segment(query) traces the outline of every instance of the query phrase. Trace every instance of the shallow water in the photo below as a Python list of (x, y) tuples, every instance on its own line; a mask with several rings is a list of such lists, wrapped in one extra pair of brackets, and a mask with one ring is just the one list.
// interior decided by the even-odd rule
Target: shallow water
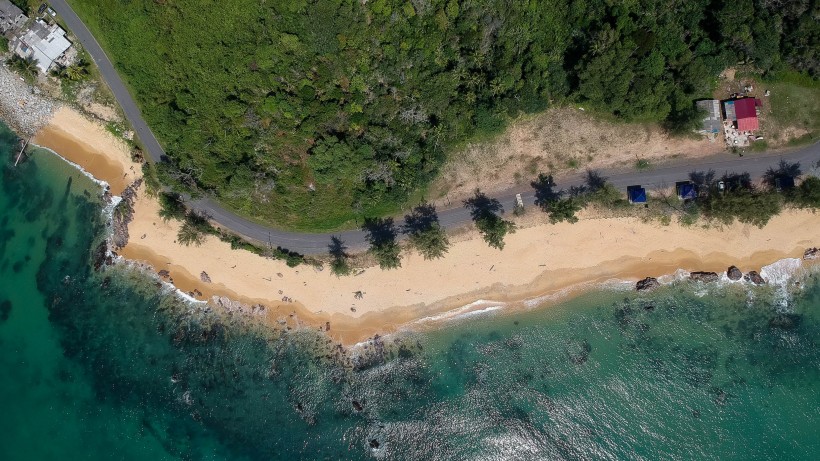
[(277, 332), (263, 330), (237, 318), (226, 319), (180, 300), (151, 277), (121, 266), (95, 274), (91, 256), (106, 232), (98, 186), (46, 151), (15, 169), (8, 164), (15, 138), (0, 126), (0, 409), (0, 460), (95, 459), (410, 459), (444, 460), (533, 459), (817, 459), (820, 447), (820, 284), (815, 273), (802, 276), (800, 289), (787, 279), (782, 287), (699, 286), (679, 281), (647, 295), (615, 291), (592, 292), (553, 307), (503, 315), (496, 312), (455, 322), (436, 332), (403, 335), (381, 349), (371, 344), (352, 360), (315, 331)]

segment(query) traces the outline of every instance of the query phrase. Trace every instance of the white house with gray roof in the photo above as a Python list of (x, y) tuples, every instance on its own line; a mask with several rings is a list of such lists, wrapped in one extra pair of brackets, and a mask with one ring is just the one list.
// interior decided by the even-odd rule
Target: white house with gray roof
[(58, 59), (59, 60), (72, 45), (66, 37), (66, 32), (56, 24), (50, 25), (39, 19), (33, 23), (29, 29), (23, 32), (12, 40), (11, 47), (16, 54), (24, 59), (31, 59), (35, 61), (37, 66), (43, 73), (47, 73)]

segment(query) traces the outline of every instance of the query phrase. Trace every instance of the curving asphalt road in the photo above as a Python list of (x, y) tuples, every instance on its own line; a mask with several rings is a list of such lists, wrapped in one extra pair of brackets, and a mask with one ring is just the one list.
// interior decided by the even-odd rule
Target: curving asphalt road
[[(739, 157), (724, 154), (704, 159), (694, 159), (668, 163), (663, 166), (644, 171), (629, 170), (604, 172), (615, 187), (622, 189), (634, 184), (641, 184), (649, 189), (662, 188), (687, 178), (691, 171), (714, 170), (719, 176), (726, 172), (747, 172), (754, 178), (760, 177), (771, 167), (775, 167), (780, 160), (800, 163), (804, 169), (817, 168), (820, 161), (820, 142), (788, 153), (770, 153)], [(248, 238), (306, 254), (326, 253), (332, 236), (337, 236), (351, 249), (362, 248), (365, 244), (365, 233), (357, 230), (328, 233), (298, 233), (272, 229), (245, 219), (222, 207), (210, 198), (204, 198), (188, 202), (192, 207), (209, 215), (212, 220), (221, 226)], [(119, 103), (146, 151), (154, 162), (160, 162), (165, 155), (165, 151), (143, 118), (137, 105), (105, 52), (85, 25), (65, 0), (50, 0), (49, 2), (91, 56)], [(439, 221), (446, 229), (470, 223), (470, 213), (463, 206), (439, 210)], [(513, 208), (516, 193), (521, 193), (525, 204), (533, 204), (535, 199), (533, 190), (525, 185), (492, 195), (507, 207)], [(558, 179), (558, 185), (564, 188), (583, 185), (583, 176), (579, 174)]]

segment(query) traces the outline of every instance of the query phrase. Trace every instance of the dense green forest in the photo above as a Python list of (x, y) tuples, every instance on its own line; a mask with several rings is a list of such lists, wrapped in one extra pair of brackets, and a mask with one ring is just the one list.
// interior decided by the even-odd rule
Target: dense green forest
[(820, 60), (820, 8), (816, 0), (560, 0), (549, 1), (467, 0), (69, 0), (109, 52), (138, 99), (148, 121), (165, 146), (171, 160), (159, 168), (161, 178), (168, 184), (215, 195), (220, 201), (247, 216), (281, 226), (304, 229), (328, 229), (361, 217), (393, 212), (435, 175), (446, 154), (466, 140), (497, 134), (516, 115), (571, 101), (625, 120), (658, 121), (672, 127), (686, 127), (695, 116), (692, 99), (709, 95), (720, 70), (740, 62), (750, 62), (765, 73), (789, 67), (816, 76)]

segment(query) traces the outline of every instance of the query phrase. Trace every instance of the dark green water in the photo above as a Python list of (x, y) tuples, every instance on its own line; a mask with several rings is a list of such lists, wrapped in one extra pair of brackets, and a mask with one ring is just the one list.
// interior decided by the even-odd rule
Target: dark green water
[(803, 288), (785, 297), (777, 288), (715, 287), (706, 290), (681, 282), (644, 296), (614, 291), (594, 292), (545, 310), (464, 320), (438, 332), (402, 337), (381, 355), (372, 351), (352, 361), (316, 332), (266, 332), (238, 319), (225, 319), (176, 299), (152, 279), (123, 267), (93, 272), (91, 257), (106, 229), (97, 186), (46, 151), (16, 169), (8, 164), (15, 138), (0, 125), (0, 460), (329, 459), (487, 460), (572, 459), (818, 459), (820, 455), (820, 284), (815, 274), (802, 277)]

